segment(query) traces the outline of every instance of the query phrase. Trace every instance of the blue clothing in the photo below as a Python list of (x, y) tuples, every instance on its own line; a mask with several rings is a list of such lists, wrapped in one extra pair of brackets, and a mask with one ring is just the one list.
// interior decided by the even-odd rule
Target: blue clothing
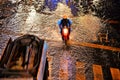
[(64, 19), (59, 19), (57, 23), (59, 27), (61, 33), (62, 28), (65, 26), (69, 27), (71, 31), (71, 28), (72, 20), (68, 19), (66, 19), (68, 22), (65, 22), (65, 25), (63, 21)]
[[(70, 27), (71, 23), (72, 25), (72, 20), (68, 19), (69, 23), (68, 22), (66, 26)], [(62, 24), (61, 25), (62, 19), (59, 19), (57, 23), (60, 27)]]

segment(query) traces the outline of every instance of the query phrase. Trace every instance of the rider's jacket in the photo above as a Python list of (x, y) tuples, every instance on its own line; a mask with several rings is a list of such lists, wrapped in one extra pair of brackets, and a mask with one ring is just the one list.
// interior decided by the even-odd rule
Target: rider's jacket
[(69, 27), (69, 29), (72, 23), (72, 20), (68, 19), (60, 19), (59, 21), (58, 19), (58, 24), (60, 29), (61, 29), (65, 26)]

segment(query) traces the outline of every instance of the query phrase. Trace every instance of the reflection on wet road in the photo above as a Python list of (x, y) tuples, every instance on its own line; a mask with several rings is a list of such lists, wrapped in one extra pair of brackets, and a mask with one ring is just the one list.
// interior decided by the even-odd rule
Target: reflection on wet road
[[(65, 4), (55, 2), (53, 6), (57, 8), (50, 13), (52, 14), (37, 13), (34, 6), (27, 6), (26, 4), (25, 9), (21, 4), (18, 8), (18, 13), (15, 14), (5, 19), (3, 26), (0, 29), (0, 52), (2, 52), (3, 48), (4, 48), (7, 41), (11, 36), (14, 39), (21, 35), (26, 34), (32, 34), (36, 35), (41, 38), (44, 39), (48, 40), (47, 42), (49, 46), (48, 53), (48, 57), (50, 57), (50, 76), (50, 80), (91, 80), (95, 79), (98, 80), (98, 78), (101, 80), (111, 80), (112, 76), (114, 79), (114, 74), (116, 71), (118, 75), (119, 73), (118, 68), (119, 70), (120, 66), (119, 51), (115, 52), (111, 50), (105, 50), (100, 48), (96, 48), (94, 47), (98, 44), (104, 45), (111, 46), (112, 43), (110, 43), (104, 44), (99, 41), (99, 34), (101, 30), (104, 29), (103, 33), (104, 31), (106, 34), (109, 29), (110, 33), (115, 32), (110, 28), (106, 28), (106, 26), (102, 24), (99, 18), (90, 14), (88, 14), (84, 16), (80, 16), (74, 17), (71, 11), (70, 7), (66, 6)], [(66, 48), (65, 46), (61, 39), (61, 36), (58, 29), (57, 20), (61, 18), (63, 14), (67, 14), (69, 18), (73, 21), (72, 27), (72, 31), (70, 37), (71, 40), (83, 43), (84, 42), (97, 44), (93, 47), (89, 47), (78, 45), (70, 45)], [(52, 3), (45, 3), (48, 5), (52, 5)], [(48, 8), (43, 11), (47, 13)], [(98, 69), (100, 73), (96, 73)], [(118, 76), (115, 78), (119, 80), (119, 78)]]

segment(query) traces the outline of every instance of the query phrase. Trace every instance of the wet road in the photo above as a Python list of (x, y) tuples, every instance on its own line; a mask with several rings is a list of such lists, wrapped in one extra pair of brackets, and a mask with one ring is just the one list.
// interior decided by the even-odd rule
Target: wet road
[[(111, 32), (111, 34), (117, 35), (119, 34), (114, 34), (114, 29), (111, 28), (113, 27), (107, 28), (105, 24), (102, 24), (99, 18), (90, 14), (88, 14), (84, 16), (80, 16), (74, 17), (71, 12), (71, 9), (67, 6), (65, 4), (59, 3), (55, 11), (50, 11), (46, 7), (42, 13), (37, 13), (34, 6), (27, 6), (19, 5), (17, 12), (17, 13), (9, 17), (4, 20), (4, 23), (0, 29), (0, 52), (2, 52), (3, 48), (4, 48), (7, 41), (11, 36), (13, 40), (14, 39), (24, 34), (32, 34), (36, 35), (41, 38), (47, 40), (49, 46), (48, 53), (50, 73), (49, 79), (52, 80), (92, 80), (96, 78), (96, 80), (112, 80), (112, 78), (114, 78), (111, 73), (111, 68), (115, 68), (114, 72), (120, 69), (120, 65), (119, 52), (109, 50), (99, 49), (83, 46), (70, 45), (66, 48), (64, 44), (61, 39), (61, 38), (57, 24), (57, 20), (61, 18), (63, 14), (67, 14), (69, 17), (73, 22), (72, 27), (72, 31), (70, 36), (70, 40), (80, 42), (86, 42), (98, 44), (103, 44), (104, 43), (100, 43), (98, 37), (98, 33), (101, 32), (103, 33), (109, 31)], [(103, 45), (106, 45), (115, 46), (116, 48), (116, 43), (110, 43), (106, 44)], [(97, 69), (99, 69), (101, 73), (97, 74)], [(118, 80), (119, 80), (119, 76), (114, 77)], [(114, 38), (117, 40), (118, 36)]]

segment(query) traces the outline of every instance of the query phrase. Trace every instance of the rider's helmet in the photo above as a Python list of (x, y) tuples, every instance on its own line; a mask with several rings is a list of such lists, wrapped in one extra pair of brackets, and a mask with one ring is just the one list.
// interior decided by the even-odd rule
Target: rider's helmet
[(67, 15), (63, 15), (63, 19), (67, 19)]

